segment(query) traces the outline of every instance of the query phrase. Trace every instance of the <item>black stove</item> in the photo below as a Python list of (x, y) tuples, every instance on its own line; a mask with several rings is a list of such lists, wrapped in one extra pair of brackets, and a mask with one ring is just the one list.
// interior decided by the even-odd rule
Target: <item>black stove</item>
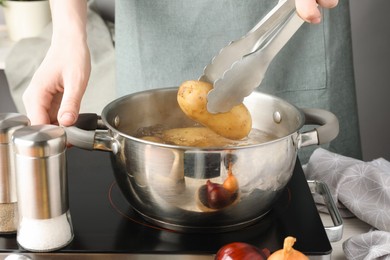
[(245, 242), (274, 251), (283, 247), (283, 241), (286, 236), (293, 236), (297, 238), (294, 248), (306, 254), (312, 259), (329, 259), (332, 249), (314, 202), (312, 195), (298, 159), (296, 164), (292, 178), (281, 196), (267, 215), (256, 223), (248, 227), (235, 231), (216, 233), (183, 233), (172, 231), (158, 227), (143, 220), (130, 206), (122, 195), (115, 181), (109, 153), (97, 151), (87, 151), (76, 148), (67, 149), (67, 158), (69, 193), (70, 211), (75, 235), (73, 241), (67, 246), (59, 251), (39, 254), (27, 252), (20, 248), (16, 241), (16, 235), (6, 235), (0, 236), (0, 256), (7, 256), (11, 254), (25, 255), (31, 259), (52, 259), (53, 257), (67, 259), (213, 259), (213, 255), (225, 244), (238, 241)]

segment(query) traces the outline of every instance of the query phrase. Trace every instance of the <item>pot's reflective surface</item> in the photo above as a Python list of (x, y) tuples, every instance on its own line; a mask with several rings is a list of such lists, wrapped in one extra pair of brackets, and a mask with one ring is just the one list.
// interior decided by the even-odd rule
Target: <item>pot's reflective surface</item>
[[(282, 189), (290, 179), (295, 161), (296, 151), (291, 137), (286, 139), (263, 146), (244, 149), (220, 151), (211, 151), (171, 149), (139, 143), (126, 139), (122, 139), (124, 150), (114, 156), (114, 163), (116, 178), (123, 193), (134, 208), (154, 222), (159, 222), (167, 227), (177, 229), (216, 229), (246, 225), (260, 217), (268, 211)], [(215, 195), (214, 202), (224, 204), (220, 207), (211, 205), (207, 198), (209, 196), (206, 183), (209, 179), (212, 183), (223, 184), (228, 177), (228, 167), (226, 162), (232, 158), (235, 160), (231, 170), (238, 183), (238, 189), (231, 198)], [(226, 203), (217, 201), (220, 200), (230, 200)]]
[[(103, 111), (102, 118), (114, 140), (113, 158), (116, 178), (123, 193), (134, 208), (149, 220), (163, 226), (173, 229), (189, 231), (225, 231), (247, 225), (266, 214), (291, 177), (296, 159), (300, 135), (296, 132), (303, 126), (304, 116), (298, 109), (284, 101), (261, 93), (253, 93), (245, 102), (252, 115), (253, 128), (277, 136), (275, 140), (260, 144), (235, 147), (218, 147), (206, 148), (188, 147), (154, 143), (134, 137), (140, 128), (161, 124), (168, 128), (193, 126), (194, 122), (190, 121), (181, 111), (176, 102), (177, 88), (144, 92), (122, 98), (108, 105)], [(225, 193), (223, 184), (230, 174), (233, 175), (238, 184), (233, 192)], [(215, 185), (207, 184), (208, 180)]]

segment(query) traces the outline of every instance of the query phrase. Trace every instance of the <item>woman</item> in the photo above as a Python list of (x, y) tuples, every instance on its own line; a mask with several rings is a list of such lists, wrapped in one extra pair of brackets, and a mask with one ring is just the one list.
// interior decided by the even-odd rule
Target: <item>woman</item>
[[(125, 0), (116, 0), (116, 89), (119, 96), (147, 89), (176, 86), (185, 80), (196, 79), (202, 74), (202, 69), (220, 49), (232, 40), (238, 39), (254, 26), (276, 4), (278, 0), (248, 0), (244, 1), (228, 0), (200, 0), (194, 1), (172, 0), (147, 1)], [(341, 132), (332, 150), (353, 157), (360, 157), (360, 150), (357, 117), (352, 111), (356, 110), (349, 28), (348, 1), (344, 1), (331, 11), (326, 10), (337, 5), (339, 0), (295, 0), (297, 12), (306, 22), (277, 56), (269, 68), (260, 88), (261, 91), (277, 95), (299, 106), (324, 108), (332, 111), (339, 117), (341, 124)], [(77, 119), (81, 101), (87, 85), (91, 68), (89, 50), (86, 41), (86, 19), (87, 1), (73, 0), (52, 0), (53, 33), (51, 46), (43, 62), (36, 72), (23, 98), (27, 114), (33, 124), (56, 123), (66, 126), (72, 125)], [(324, 11), (322, 16), (320, 10), (321, 6)]]

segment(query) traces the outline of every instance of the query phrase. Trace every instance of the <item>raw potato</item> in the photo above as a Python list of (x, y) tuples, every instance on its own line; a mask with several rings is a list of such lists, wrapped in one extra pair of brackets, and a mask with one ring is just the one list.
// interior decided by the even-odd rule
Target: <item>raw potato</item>
[(217, 134), (211, 130), (207, 128), (203, 127), (190, 127), (186, 128), (176, 128), (167, 130), (163, 132), (163, 138), (164, 142), (168, 143), (172, 143), (176, 145), (186, 146), (203, 147), (222, 147), (235, 144), (235, 142), (231, 140), (225, 138)]
[(245, 137), (250, 133), (252, 126), (252, 121), (250, 113), (243, 103), (234, 107), (229, 112), (213, 114), (207, 111), (207, 93), (214, 87), (210, 83), (199, 81), (187, 81), (182, 83), (179, 88), (177, 98), (179, 105), (185, 114), (190, 118), (209, 128), (216, 133), (228, 139), (239, 140)]

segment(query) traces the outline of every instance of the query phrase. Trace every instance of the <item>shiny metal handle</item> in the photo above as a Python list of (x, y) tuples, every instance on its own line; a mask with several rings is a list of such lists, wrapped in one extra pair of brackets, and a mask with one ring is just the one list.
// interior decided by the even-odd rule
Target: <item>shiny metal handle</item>
[(305, 115), (305, 125), (320, 125), (312, 130), (301, 133), (300, 138), (300, 142), (298, 146), (299, 148), (305, 146), (323, 144), (328, 143), (336, 138), (339, 132), (339, 122), (336, 116), (332, 113), (328, 111), (321, 109), (306, 108), (302, 109)]
[(338, 209), (331, 195), (328, 186), (324, 183), (319, 181), (307, 180), (308, 184), (312, 194), (320, 194), (323, 199), (324, 204), (327, 208), (333, 222), (334, 226), (328, 227), (324, 227), (327, 234), (328, 238), (330, 242), (336, 242), (341, 240), (343, 232), (343, 221)]
[(114, 151), (118, 149), (116, 142), (108, 133), (107, 129), (101, 121), (101, 117), (96, 114), (80, 114), (78, 119), (75, 125), (68, 127), (64, 127), (67, 137), (68, 143), (74, 146), (84, 149), (89, 150), (93, 150)]

